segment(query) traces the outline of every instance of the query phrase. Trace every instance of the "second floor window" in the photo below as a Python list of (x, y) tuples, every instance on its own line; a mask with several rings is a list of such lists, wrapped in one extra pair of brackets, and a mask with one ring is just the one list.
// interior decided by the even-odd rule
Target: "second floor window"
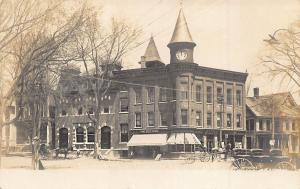
[(241, 128), (241, 114), (237, 114), (236, 121), (236, 126), (237, 128)]
[(212, 103), (212, 87), (211, 86), (207, 86), (207, 91), (206, 89), (207, 95), (207, 103)]
[(263, 129), (263, 121), (261, 120), (259, 120), (259, 130), (262, 131)]
[(285, 121), (286, 131), (289, 131), (289, 127), (290, 129), (289, 125), (289, 121), (287, 120)]
[(217, 100), (218, 104), (222, 104), (223, 102), (223, 89), (220, 87), (218, 87), (217, 90)]
[(154, 112), (148, 112), (148, 126), (154, 126)]
[(166, 112), (161, 112), (160, 115), (161, 122), (161, 126), (167, 126), (167, 119)]
[(296, 124), (294, 120), (292, 123), (292, 130), (295, 131), (296, 129)]
[(160, 88), (160, 101), (162, 102), (166, 102), (167, 100), (167, 89), (165, 88)]
[(109, 107), (104, 107), (103, 109), (103, 113), (109, 113)]
[(128, 112), (128, 107), (129, 103), (128, 98), (121, 98), (120, 101), (120, 112)]
[(266, 120), (266, 130), (269, 131), (271, 130), (271, 120)]
[(188, 120), (187, 122), (188, 117), (187, 119), (188, 115), (187, 110), (186, 109), (182, 109), (181, 112), (181, 119), (182, 125), (187, 125), (187, 124)]
[(136, 98), (136, 104), (141, 103), (142, 103), (141, 90), (142, 89), (137, 89), (135, 90)]
[(138, 112), (136, 113), (135, 114), (135, 127), (137, 128), (141, 128), (141, 114), (142, 113)]
[(181, 100), (187, 100), (188, 98), (188, 83), (186, 82), (182, 82), (181, 85), (181, 92), (180, 90), (181, 96), (180, 94)]
[(202, 98), (201, 100), (201, 85), (197, 85), (196, 88), (196, 102), (201, 102)]
[(227, 89), (227, 105), (232, 105), (232, 89), (228, 88), (230, 89)]
[(176, 115), (176, 111), (173, 111), (172, 114), (172, 125), (177, 125)]
[(66, 110), (62, 110), (61, 114), (62, 116), (66, 116), (67, 114)]
[(236, 93), (236, 98), (237, 106), (241, 106), (242, 104), (242, 99), (241, 90), (237, 90)]
[(207, 126), (208, 128), (212, 127), (212, 114), (213, 113), (209, 112), (207, 114)]
[(227, 116), (227, 126), (229, 129), (232, 125), (232, 114), (228, 113)]
[(202, 115), (201, 111), (197, 111), (196, 114), (196, 126), (201, 127), (202, 125)]
[(155, 102), (154, 101), (154, 97), (155, 95), (154, 91), (154, 87), (150, 87), (147, 89), (148, 97), (148, 101), (146, 102), (151, 103)]
[(222, 121), (223, 123), (222, 118), (222, 113), (221, 112), (217, 112), (217, 127), (220, 127), (218, 128), (222, 127)]

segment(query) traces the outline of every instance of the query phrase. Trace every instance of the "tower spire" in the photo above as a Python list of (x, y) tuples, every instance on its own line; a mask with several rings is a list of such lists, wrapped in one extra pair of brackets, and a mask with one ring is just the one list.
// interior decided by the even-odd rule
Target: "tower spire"
[[(197, 45), (194, 43), (192, 38), (187, 24), (186, 19), (184, 15), (182, 7), (181, 7), (179, 13), (175, 27), (171, 40), (168, 45), (168, 46), (173, 43), (184, 42), (191, 43), (195, 46)], [(182, 6), (182, 0), (180, 4)]]

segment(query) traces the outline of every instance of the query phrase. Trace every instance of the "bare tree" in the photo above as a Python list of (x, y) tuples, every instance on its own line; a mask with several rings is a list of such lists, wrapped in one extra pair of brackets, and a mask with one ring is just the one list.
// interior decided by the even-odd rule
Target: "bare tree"
[(87, 76), (89, 84), (92, 88), (92, 92), (95, 99), (95, 116), (93, 117), (88, 113), (89, 117), (94, 124), (95, 130), (94, 153), (94, 158), (98, 157), (99, 134), (101, 110), (102, 105), (101, 103), (101, 99), (109, 90), (111, 83), (112, 71), (117, 67), (121, 66), (121, 59), (130, 49), (134, 47), (136, 39), (139, 37), (141, 31), (136, 29), (125, 22), (112, 19), (111, 25), (108, 30), (103, 27), (105, 26), (100, 26), (99, 22), (96, 18), (97, 13), (91, 10), (89, 19), (86, 23), (85, 27), (83, 30), (83, 35), (78, 35), (82, 38), (77, 38), (77, 51), (84, 66), (85, 73)]
[(267, 43), (265, 51), (261, 57), (261, 59), (266, 70), (264, 73), (268, 73), (272, 78), (279, 77), (281, 80), (281, 82), (287, 82), (292, 83), (298, 87), (300, 87), (300, 21), (294, 23), (287, 29), (280, 29), (276, 30), (273, 34), (269, 34), (269, 39), (263, 40)]
[[(77, 57), (69, 50), (72, 41), (78, 33), (77, 30), (79, 30), (85, 21), (85, 4), (77, 10), (69, 16), (62, 22), (58, 24), (56, 19), (49, 19), (49, 17), (43, 17), (42, 22), (37, 23), (25, 32), (18, 34), (12, 42), (6, 48), (6, 59), (10, 58), (12, 62), (10, 68), (13, 68), (12, 75), (13, 81), (11, 86), (7, 95), (12, 95), (16, 97), (18, 105), (22, 107), (27, 104), (32, 110), (31, 118), (32, 129), (30, 138), (35, 140), (36, 143), (32, 145), (32, 163), (33, 169), (37, 169), (37, 164), (39, 157), (39, 145), (38, 141), (40, 136), (41, 118), (43, 111), (43, 105), (49, 96), (53, 94), (54, 90), (51, 84), (55, 84), (60, 76), (60, 71), (63, 66)], [(2, 125), (11, 123), (19, 119), (23, 112), (22, 109), (18, 113), (15, 119)]]

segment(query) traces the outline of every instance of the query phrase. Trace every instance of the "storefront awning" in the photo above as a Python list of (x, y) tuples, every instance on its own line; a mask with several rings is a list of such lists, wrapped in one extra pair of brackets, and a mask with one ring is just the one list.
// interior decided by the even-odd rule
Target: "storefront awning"
[(167, 134), (135, 134), (137, 135), (133, 135), (127, 144), (127, 146), (163, 146), (167, 144)]
[(196, 134), (190, 133), (172, 133), (167, 141), (168, 144), (201, 144), (199, 140), (195, 135)]

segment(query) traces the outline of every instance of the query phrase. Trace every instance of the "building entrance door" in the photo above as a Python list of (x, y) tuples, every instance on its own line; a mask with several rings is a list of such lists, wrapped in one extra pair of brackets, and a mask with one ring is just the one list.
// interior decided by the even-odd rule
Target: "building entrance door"
[(68, 148), (68, 129), (66, 128), (61, 128), (59, 131), (59, 148)]
[(101, 128), (101, 148), (104, 149), (110, 149), (111, 147), (111, 131), (110, 127), (106, 126), (105, 126)]

